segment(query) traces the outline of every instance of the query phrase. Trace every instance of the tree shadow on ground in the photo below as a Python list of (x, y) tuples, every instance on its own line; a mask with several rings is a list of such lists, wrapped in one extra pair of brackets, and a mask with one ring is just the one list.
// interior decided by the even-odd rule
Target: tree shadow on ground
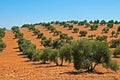
[(39, 62), (37, 63), (32, 63), (32, 65), (40, 65), (45, 64), (49, 64), (51, 63), (46, 63), (35, 61), (32, 62)]
[(37, 68), (47, 68), (58, 67), (56, 65), (52, 65), (46, 66), (41, 65), (36, 67)]
[(115, 56), (117, 57), (113, 56), (112, 58), (120, 58), (120, 55)]
[(19, 47), (15, 47), (12, 49), (19, 49)]
[(62, 74), (75, 75), (86, 74), (86, 73), (91, 74), (96, 74), (101, 75), (109, 73), (112, 73), (110, 72), (103, 72), (95, 71), (91, 73), (92, 72), (84, 71), (70, 71), (61, 73), (59, 74), (63, 75)]
[(12, 38), (15, 39), (17, 38)]

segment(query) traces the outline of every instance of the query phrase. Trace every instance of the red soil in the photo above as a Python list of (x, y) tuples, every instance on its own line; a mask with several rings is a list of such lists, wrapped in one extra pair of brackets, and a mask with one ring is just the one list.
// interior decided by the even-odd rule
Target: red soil
[[(7, 30), (4, 38), (3, 39), (7, 46), (1, 53), (0, 51), (0, 80), (120, 80), (120, 70), (116, 72), (114, 72), (108, 69), (107, 70), (102, 67), (100, 65), (97, 67), (96, 68), (97, 71), (101, 71), (97, 73), (84, 73), (75, 74), (74, 71), (75, 71), (73, 65), (74, 64), (65, 63), (64, 66), (60, 67), (53, 66), (56, 65), (52, 63), (48, 64), (40, 64), (40, 62), (29, 62), (29, 61), (24, 55), (20, 55), (23, 53), (21, 52), (19, 52), (18, 46), (16, 41), (18, 40), (14, 39), (14, 36), (12, 32), (13, 31)], [(40, 43), (40, 39), (38, 39), (32, 34), (34, 33), (25, 28), (22, 29), (19, 30), (24, 34), (24, 38), (25, 38), (32, 41), (31, 42), (37, 46), (37, 49), (41, 49), (42, 47)], [(57, 30), (61, 30), (63, 33), (67, 33), (67, 34), (72, 36), (76, 39), (80, 38), (78, 33), (72, 33), (72, 30), (67, 30), (67, 27), (66, 29), (58, 26), (59, 25), (55, 25), (55, 27)], [(40, 31), (44, 33), (45, 36), (47, 36), (47, 38), (55, 38), (59, 36), (53, 36), (53, 33), (51, 33), (42, 27), (40, 26), (36, 26)], [(83, 27), (79, 27), (82, 28), (89, 31), (89, 32), (87, 33), (90, 34), (97, 34), (97, 35), (101, 34), (101, 30), (100, 27), (97, 31), (93, 31), (93, 32), (88, 29), (87, 29)], [(120, 58), (116, 58), (115, 61), (116, 59), (119, 63), (120, 65)], [(111, 31), (116, 28), (112, 28), (110, 31)], [(74, 27), (78, 27), (77, 25), (74, 25)], [(108, 36), (110, 36), (110, 32), (108, 34)], [(117, 26), (119, 25), (114, 25)], [(80, 30), (82, 30), (81, 28)], [(109, 39), (111, 39), (110, 37)]]

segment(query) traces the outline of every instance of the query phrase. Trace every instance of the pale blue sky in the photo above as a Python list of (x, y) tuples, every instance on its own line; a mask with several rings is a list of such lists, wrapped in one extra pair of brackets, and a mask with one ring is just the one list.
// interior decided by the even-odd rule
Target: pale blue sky
[(46, 21), (54, 21), (58, 20), (62, 21), (69, 20), (85, 20), (83, 19), (91, 20), (100, 19), (109, 20), (113, 19), (114, 20), (120, 20), (120, 0), (0, 0), (0, 27), (3, 27), (10, 28), (15, 25), (21, 26), (22, 25), (28, 23), (36, 23)]

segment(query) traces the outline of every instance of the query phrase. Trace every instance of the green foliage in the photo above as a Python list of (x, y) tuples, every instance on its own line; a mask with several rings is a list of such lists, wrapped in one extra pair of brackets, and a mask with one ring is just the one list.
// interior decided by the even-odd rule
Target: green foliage
[(108, 33), (109, 29), (108, 26), (107, 28), (103, 28), (102, 32), (107, 33)]
[(69, 27), (69, 24), (65, 23), (63, 24), (64, 26), (63, 25), (64, 28)]
[(25, 24), (21, 26), (23, 27), (21, 28), (27, 27), (27, 28), (31, 25), (29, 24)]
[(97, 30), (98, 29), (98, 25), (92, 25), (90, 26), (91, 30)]
[(39, 61), (41, 56), (42, 52), (41, 50), (34, 50), (32, 57), (32, 60), (35, 61)]
[[(85, 39), (80, 39), (82, 40), (75, 41), (72, 45), (72, 49), (73, 53), (72, 51), (73, 58), (74, 68), (78, 70), (82, 68), (83, 66), (82, 65), (83, 63), (82, 62), (90, 57), (88, 56), (91, 52), (91, 45), (89, 41)], [(84, 56), (86, 53), (86, 57)]]
[(117, 30), (119, 33), (120, 31), (120, 25)]
[(91, 40), (93, 40), (94, 36), (95, 37), (97, 36), (94, 34), (90, 34), (92, 35), (88, 35), (88, 38)]
[(31, 60), (32, 60), (35, 49), (36, 51), (36, 46), (33, 44), (28, 40), (22, 38), (18, 40), (18, 45), (21, 52), (22, 50), (23, 54), (27, 55), (27, 57)]
[(99, 24), (100, 21), (98, 20), (94, 20), (94, 24)]
[(4, 28), (0, 28), (0, 38), (3, 38), (5, 35), (5, 29)]
[(91, 25), (89, 23), (85, 23), (85, 27), (89, 27)]
[(53, 32), (56, 30), (54, 27), (55, 26), (51, 26), (51, 25), (47, 27), (48, 30), (52, 30), (50, 31)]
[(96, 39), (98, 41), (102, 41), (106, 42), (108, 37), (104, 35), (102, 36), (97, 36)]
[(70, 48), (73, 48), (69, 45), (64, 45), (64, 46), (60, 48), (60, 51), (59, 56), (61, 61), (61, 65), (60, 63), (61, 67), (63, 64), (64, 59), (65, 61), (66, 62), (71, 62), (72, 60), (72, 49)]
[(16, 32), (15, 34), (15, 38), (23, 38), (23, 33), (19, 32)]
[(113, 61), (111, 59), (107, 65), (107, 68), (109, 68), (113, 70), (114, 71), (115, 71), (119, 70), (119, 66), (117, 61)]
[(78, 22), (78, 25), (82, 25), (81, 26), (86, 24), (87, 22), (87, 20), (82, 21)]
[(34, 29), (33, 32), (36, 36), (37, 35), (41, 32), (37, 29)]
[(52, 51), (53, 50), (49, 47), (45, 47), (43, 50), (43, 51), (40, 56), (40, 60), (44, 61), (42, 62), (45, 63), (49, 60), (49, 56)]
[(69, 30), (72, 30), (73, 29), (73, 25), (69, 25)]
[(114, 31), (111, 32), (112, 37), (117, 33)]
[(110, 23), (114, 24), (114, 20), (109, 20), (108, 23)]
[(115, 35), (116, 39), (117, 38), (119, 34), (118, 30)]
[(101, 20), (100, 25), (105, 25), (106, 23), (106, 21), (105, 20)]
[(55, 30), (54, 33), (55, 37), (56, 36), (61, 34), (61, 31), (59, 31)]
[(120, 55), (120, 46), (116, 47), (113, 53), (114, 57), (117, 57), (117, 55)]
[(37, 38), (42, 38), (43, 34), (44, 33), (39, 32), (37, 36)]
[(67, 36), (66, 41), (66, 43), (71, 43), (73, 41), (73, 37), (71, 36)]
[(46, 40), (46, 36), (43, 35), (41, 38), (42, 40)]
[(44, 47), (51, 47), (52, 45), (52, 39), (50, 38), (48, 39), (42, 40), (41, 43)]
[(120, 46), (120, 39), (113, 39), (115, 40), (111, 40), (110, 43), (110, 47), (113, 48), (117, 48), (115, 47)]
[(28, 29), (29, 27), (29, 30), (35, 31), (36, 30), (35, 26), (31, 24), (32, 25), (29, 25)]
[(10, 29), (14, 32), (18, 32), (19, 31), (19, 27), (18, 26), (14, 26)]
[(54, 39), (52, 45), (52, 47), (58, 49), (64, 45), (65, 43), (65, 41), (61, 39)]
[(73, 28), (74, 33), (78, 33), (79, 29), (80, 28)]
[(82, 36), (86, 36), (87, 33), (88, 32), (84, 30), (79, 32), (81, 36), (82, 38)]
[(54, 62), (56, 65), (56, 66), (60, 65), (58, 63), (59, 51), (57, 49), (53, 49), (51, 53), (49, 55), (49, 60), (50, 62)]
[(119, 22), (117, 20), (113, 23), (118, 24), (119, 24)]
[(19, 27), (18, 26), (14, 26), (11, 28), (14, 34), (15, 34), (15, 38), (19, 38), (17, 39), (23, 38), (23, 32), (22, 34), (19, 30)]
[(113, 23), (107, 23), (107, 27), (110, 28), (114, 27), (113, 26)]
[(66, 39), (67, 38), (67, 34), (63, 33), (60, 34), (60, 39)]
[[(103, 64), (108, 66), (113, 70), (117, 70), (113, 65), (113, 67), (109, 65), (106, 65), (110, 63), (111, 59), (110, 56), (111, 58), (111, 53), (110, 51), (107, 43), (98, 41), (92, 41), (92, 42), (88, 40), (84, 39), (80, 39), (82, 40), (79, 40), (75, 42), (72, 44), (73, 58), (74, 68), (78, 70), (81, 69), (85, 69), (89, 72), (93, 72), (95, 68), (98, 64)], [(115, 63), (113, 62), (113, 64), (117, 64)]]
[(6, 49), (6, 44), (4, 43), (2, 39), (0, 39), (0, 51), (2, 51), (5, 47)]
[(70, 20), (72, 21), (67, 21), (67, 22), (75, 24), (78, 24), (78, 21), (76, 20)]

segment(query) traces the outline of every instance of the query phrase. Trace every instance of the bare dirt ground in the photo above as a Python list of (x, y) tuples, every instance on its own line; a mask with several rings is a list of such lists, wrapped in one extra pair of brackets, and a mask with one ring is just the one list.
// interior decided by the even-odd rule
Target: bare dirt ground
[[(96, 73), (88, 73), (82, 72), (76, 73), (74, 69), (73, 64), (65, 63), (64, 66), (60, 67), (56, 67), (55, 64), (52, 63), (48, 64), (40, 64), (40, 62), (30, 62), (23, 54), (22, 56), (22, 52), (19, 52), (18, 46), (16, 41), (18, 40), (14, 39), (14, 35), (13, 35), (12, 31), (8, 30), (7, 29), (5, 37), (3, 39), (7, 46), (1, 53), (0, 51), (0, 80), (120, 80), (120, 70), (116, 72), (114, 72), (108, 69), (104, 69), (100, 64), (97, 68), (96, 66)], [(42, 48), (42, 46), (40, 46), (40, 40), (35, 37), (32, 32), (25, 28), (24, 28), (19, 30), (23, 33), (24, 33), (24, 38), (31, 40), (32, 43), (36, 45), (38, 49)], [(42, 27), (38, 26), (36, 27), (42, 32), (49, 38), (50, 38), (54, 35)], [(68, 33), (68, 35), (74, 36), (72, 32), (72, 31), (73, 30), (69, 31), (66, 29), (59, 29), (57, 25), (56, 28), (63, 31), (63, 33)], [(79, 38), (78, 35), (80, 34), (76, 33), (74, 34), (76, 34), (74, 38)], [(120, 58), (115, 58), (119, 63), (120, 65)], [(99, 34), (100, 33), (99, 31), (95, 34)], [(76, 27), (77, 27), (77, 25), (73, 26)]]

